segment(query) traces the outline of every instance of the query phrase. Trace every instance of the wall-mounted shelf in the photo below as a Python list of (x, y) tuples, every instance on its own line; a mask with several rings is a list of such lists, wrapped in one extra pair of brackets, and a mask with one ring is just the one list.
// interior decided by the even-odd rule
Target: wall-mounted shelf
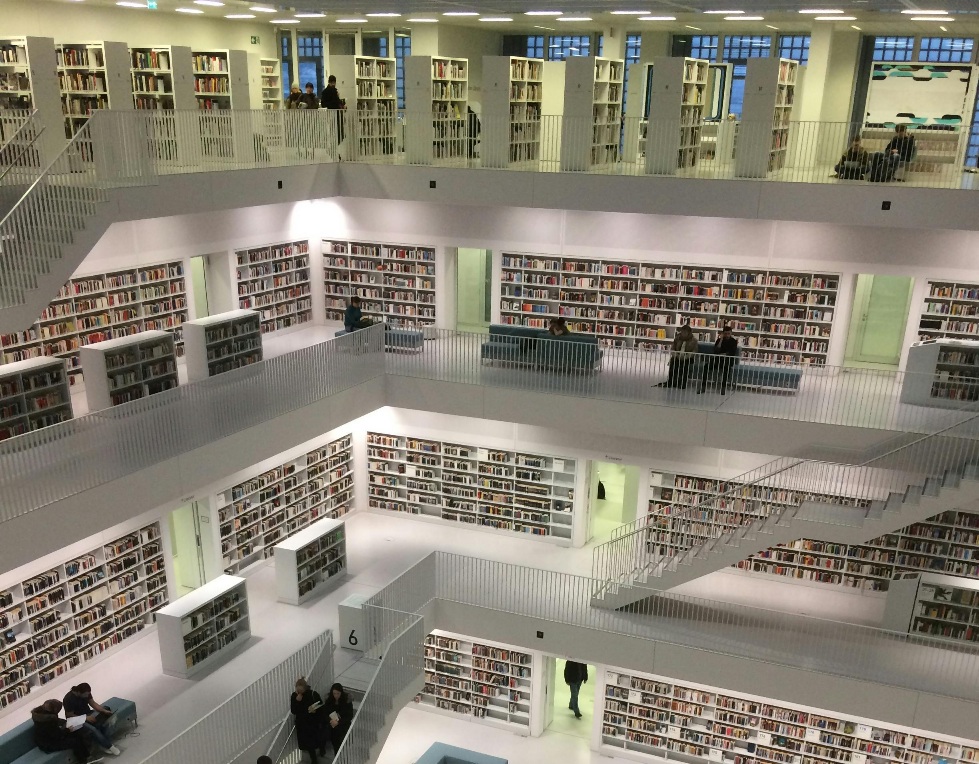
[(284, 541), (278, 543), (274, 548), (277, 598), (289, 604), (298, 605), (310, 599), (333, 589), (341, 582), (348, 568), (345, 527), (342, 520), (322, 519)]
[(235, 251), (238, 308), (257, 310), (261, 317), (261, 330), (263, 334), (308, 323), (312, 320), (312, 308), (309, 263), (309, 245), (307, 240), (301, 240)]

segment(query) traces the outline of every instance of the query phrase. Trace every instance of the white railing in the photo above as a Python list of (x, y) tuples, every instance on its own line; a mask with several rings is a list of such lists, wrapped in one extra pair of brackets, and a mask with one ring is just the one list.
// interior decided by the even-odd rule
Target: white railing
[(267, 739), (281, 726), (290, 691), (299, 675), (308, 675), (317, 664), (324, 673), (324, 677), (332, 677), (333, 638), (331, 632), (325, 632), (312, 640), (258, 679), (201, 718), (198, 722), (143, 760), (141, 764), (186, 764), (190, 762), (206, 762), (210, 764), (231, 764), (260, 742)]

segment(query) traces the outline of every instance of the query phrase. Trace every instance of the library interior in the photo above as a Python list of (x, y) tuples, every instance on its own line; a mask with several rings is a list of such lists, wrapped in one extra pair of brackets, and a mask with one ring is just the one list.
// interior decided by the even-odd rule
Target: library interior
[[(142, 0), (2, 0), (0, 18), (0, 764), (129, 762), (423, 764), (634, 761), (692, 764), (979, 764), (979, 217), (979, 7), (970, 0)], [(317, 694), (303, 702), (299, 677)]]

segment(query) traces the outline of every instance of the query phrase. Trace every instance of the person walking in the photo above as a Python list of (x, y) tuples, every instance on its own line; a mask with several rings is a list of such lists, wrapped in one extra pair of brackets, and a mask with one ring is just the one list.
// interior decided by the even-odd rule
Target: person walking
[(570, 694), (569, 709), (573, 711), (576, 718), (581, 720), (582, 716), (580, 712), (578, 700), (580, 688), (582, 684), (587, 682), (588, 677), (587, 666), (584, 664), (568, 660), (565, 665), (564, 672), (564, 678), (570, 689)]
[(352, 702), (343, 687), (340, 683), (333, 683), (322, 710), (328, 725), (327, 729), (335, 757), (336, 756), (345, 737), (351, 726), (354, 714)]
[(291, 697), (291, 712), (295, 718), (295, 726), (297, 737), (297, 748), (309, 754), (311, 764), (318, 764), (317, 749), (322, 750), (322, 722), (323, 718), (321, 711), (323, 704), (321, 698), (310, 686), (304, 677), (300, 677), (295, 683), (295, 691)]
[(739, 354), (739, 349), (737, 341), (732, 334), (732, 329), (729, 325), (723, 327), (722, 331), (715, 341), (713, 350), (713, 354), (704, 359), (704, 366), (702, 370), (700, 387), (697, 394), (704, 394), (709, 380), (715, 381), (719, 386), (721, 395), (725, 395), (729, 378), (735, 359)]

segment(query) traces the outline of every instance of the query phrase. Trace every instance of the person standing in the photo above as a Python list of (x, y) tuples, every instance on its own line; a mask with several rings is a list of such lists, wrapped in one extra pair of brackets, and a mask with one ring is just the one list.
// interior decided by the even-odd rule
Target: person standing
[(569, 709), (573, 711), (576, 718), (581, 720), (582, 716), (580, 712), (578, 700), (580, 688), (582, 684), (587, 682), (588, 677), (587, 666), (584, 664), (568, 660), (565, 665), (564, 672), (564, 678), (570, 689), (570, 694)]
[(83, 726), (72, 730), (68, 729), (66, 720), (58, 717), (64, 705), (56, 699), (49, 699), (31, 712), (35, 745), (44, 753), (53, 753), (59, 751), (71, 750), (79, 764), (93, 764), (104, 761), (103, 757), (95, 754), (89, 755), (89, 745), (86, 738), (87, 733)]
[(83, 726), (95, 742), (107, 753), (114, 756), (120, 755), (121, 751), (111, 742), (109, 722), (112, 714), (111, 709), (100, 704), (93, 699), (90, 685), (84, 682), (71, 688), (64, 698), (63, 705), (66, 717), (85, 716), (87, 721)]
[(672, 344), (667, 382), (657, 385), (661, 387), (686, 389), (690, 365), (698, 350), (699, 346), (690, 326), (685, 324), (679, 327)]
[(329, 738), (334, 752), (334, 757), (338, 754), (341, 745), (352, 724), (354, 714), (352, 702), (340, 683), (333, 683), (324, 705), (323, 712), (327, 721)]
[(719, 384), (721, 395), (725, 395), (730, 374), (736, 358), (739, 354), (739, 349), (737, 341), (732, 334), (732, 327), (724, 326), (720, 335), (715, 341), (712, 355), (704, 359), (704, 366), (701, 376), (701, 382), (698, 394), (703, 394), (710, 379)]
[(291, 697), (291, 712), (295, 718), (295, 726), (297, 738), (297, 748), (309, 754), (311, 764), (318, 764), (317, 749), (322, 750), (322, 718), (321, 709), (323, 705), (321, 698), (310, 686), (304, 677), (300, 677), (295, 683), (295, 691)]
[(337, 79), (335, 75), (330, 75), (327, 81), (327, 85), (322, 92), (320, 102), (321, 108), (334, 111), (333, 119), (334, 119), (337, 146), (342, 143), (345, 137), (343, 119), (343, 112), (346, 107), (345, 101), (340, 96), (336, 85)]

